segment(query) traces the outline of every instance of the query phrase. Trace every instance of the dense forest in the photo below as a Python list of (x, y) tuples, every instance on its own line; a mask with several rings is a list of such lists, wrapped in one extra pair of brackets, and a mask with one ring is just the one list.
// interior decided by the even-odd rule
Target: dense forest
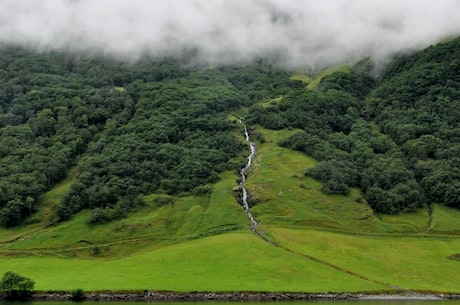
[(70, 168), (78, 164), (79, 173), (70, 190), (55, 209), (52, 222), (62, 221), (84, 208), (93, 209), (92, 222), (99, 223), (122, 217), (136, 206), (142, 205), (141, 195), (156, 192), (179, 194), (190, 192), (206, 193), (209, 189), (205, 185), (217, 181), (219, 172), (239, 167), (237, 161), (228, 162), (245, 148), (237, 136), (240, 127), (227, 119), (229, 113), (260, 100), (278, 94), (276, 87), (285, 88), (289, 86), (287, 74), (262, 63), (242, 68), (234, 67), (199, 69), (188, 67), (178, 59), (145, 59), (133, 65), (112, 60), (59, 53), (38, 54), (17, 48), (3, 48), (0, 53), (0, 193), (0, 225), (11, 227), (35, 211), (39, 196), (63, 179)]
[(338, 72), (324, 78), (316, 91), (292, 90), (278, 103), (269, 107), (255, 107), (251, 109), (252, 121), (268, 128), (278, 129), (294, 127), (304, 129), (279, 145), (302, 151), (321, 161), (315, 168), (309, 170), (305, 173), (323, 182), (323, 191), (332, 194), (347, 194), (350, 187), (359, 187), (367, 201), (376, 212), (397, 213), (403, 211), (411, 211), (434, 202), (460, 208), (460, 38), (455, 40), (411, 54), (397, 55), (378, 79), (371, 78), (372, 64), (365, 60), (353, 66), (350, 73)]
[[(0, 54), (0, 226), (16, 226), (36, 210), (39, 196), (65, 177), (70, 168), (78, 166), (78, 174), (69, 191), (55, 208), (51, 224), (65, 220), (82, 209), (92, 209), (91, 223), (101, 223), (122, 217), (143, 203), (141, 195), (154, 193), (183, 194), (207, 194), (221, 171), (241, 169), (242, 153), (246, 147), (239, 137), (242, 128), (229, 118), (229, 114), (248, 108), (247, 122), (271, 129), (298, 128), (303, 129), (278, 145), (302, 151), (320, 161), (318, 165), (304, 173), (323, 182), (323, 192), (334, 194), (348, 194), (350, 186), (360, 188), (364, 198), (376, 212), (393, 213), (412, 210), (437, 202), (460, 208), (460, 38), (419, 52), (397, 55), (378, 78), (374, 76), (372, 63), (367, 59), (353, 65), (350, 72), (337, 72), (325, 77), (315, 90), (307, 90), (303, 82), (289, 79), (289, 72), (261, 60), (248, 66), (198, 67), (181, 58), (143, 59), (132, 65), (111, 59), (59, 52), (37, 53), (13, 47), (2, 47)], [(259, 102), (281, 97), (268, 105)]]

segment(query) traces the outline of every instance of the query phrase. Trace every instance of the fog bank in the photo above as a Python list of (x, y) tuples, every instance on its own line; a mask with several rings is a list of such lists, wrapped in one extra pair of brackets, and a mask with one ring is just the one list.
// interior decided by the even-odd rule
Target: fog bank
[(194, 50), (199, 58), (208, 62), (234, 62), (249, 61), (259, 57), (274, 56), (287, 66), (315, 66), (341, 63), (367, 56), (380, 60), (397, 51), (425, 47), (448, 37), (460, 34), (460, 1), (454, 0), (240, 0), (1, 0), (0, 5), (0, 43), (24, 46), (40, 50), (62, 49), (80, 52), (99, 52), (124, 59), (136, 60), (143, 55), (161, 56), (179, 54), (187, 50)]

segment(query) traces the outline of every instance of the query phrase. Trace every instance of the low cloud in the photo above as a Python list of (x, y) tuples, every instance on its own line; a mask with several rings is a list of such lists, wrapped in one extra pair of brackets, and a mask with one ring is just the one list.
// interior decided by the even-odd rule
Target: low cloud
[(13, 44), (44, 51), (57, 49), (81, 52), (98, 52), (124, 59), (135, 60), (144, 55), (160, 56), (180, 54), (187, 50), (194, 50), (199, 58), (208, 62), (246, 62), (260, 57), (273, 56), (289, 67), (321, 66), (347, 62), (370, 55), (379, 62), (392, 53), (408, 49), (421, 48), (460, 33), (460, 1), (456, 0), (229, 0), (1, 0), (0, 5), (0, 44)]

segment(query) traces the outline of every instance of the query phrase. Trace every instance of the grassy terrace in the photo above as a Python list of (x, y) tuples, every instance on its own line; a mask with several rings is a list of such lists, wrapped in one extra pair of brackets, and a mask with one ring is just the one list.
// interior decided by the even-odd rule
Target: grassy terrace
[(154, 198), (165, 195), (153, 194), (145, 197), (147, 204), (128, 218), (103, 225), (88, 225), (89, 212), (83, 211), (69, 221), (53, 227), (46, 227), (50, 208), (68, 188), (78, 169), (74, 168), (65, 180), (42, 198), (42, 208), (30, 225), (9, 230), (0, 229), (0, 273), (12, 270), (35, 280), (38, 290), (96, 290), (159, 289), (181, 291), (234, 291), (349, 292), (400, 289), (460, 292), (460, 262), (448, 257), (460, 252), (460, 212), (434, 204), (431, 218), (426, 210), (395, 216), (375, 215), (354, 189), (349, 196), (327, 196), (320, 192), (321, 184), (302, 174), (316, 162), (307, 156), (278, 146), (277, 142), (297, 130), (268, 131), (256, 126), (254, 131), (262, 133), (266, 141), (262, 144), (257, 142), (257, 153), (246, 184), (253, 205), (252, 212), (260, 223), (259, 232), (272, 243), (251, 234), (246, 216), (235, 197), (238, 175), (234, 172), (225, 172), (208, 196), (171, 197), (169, 204), (159, 207)]

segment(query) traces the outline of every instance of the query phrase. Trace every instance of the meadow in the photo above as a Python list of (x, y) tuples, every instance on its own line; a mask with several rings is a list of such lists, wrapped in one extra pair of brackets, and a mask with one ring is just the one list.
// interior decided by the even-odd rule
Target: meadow
[[(65, 180), (42, 197), (42, 210), (35, 215), (31, 224), (0, 231), (0, 273), (11, 270), (35, 280), (37, 290), (69, 290), (80, 288), (87, 291), (110, 290), (239, 291), (336, 292), (375, 292), (401, 290), (416, 291), (460, 292), (459, 261), (448, 257), (460, 252), (460, 226), (456, 220), (459, 212), (440, 205), (433, 205), (432, 216), (423, 208), (417, 212), (391, 216), (374, 214), (355, 188), (348, 196), (326, 195), (320, 192), (321, 183), (304, 176), (305, 169), (315, 165), (315, 160), (301, 153), (277, 146), (278, 141), (298, 131), (294, 129), (271, 131), (255, 126), (252, 134), (261, 133), (265, 141), (257, 144), (257, 154), (248, 176), (247, 185), (253, 214), (259, 222), (258, 231), (263, 239), (251, 233), (250, 224), (237, 200), (238, 172), (230, 171), (223, 173), (209, 195), (197, 196), (172, 196), (157, 194), (145, 196), (146, 205), (124, 219), (100, 225), (88, 224), (90, 213), (85, 210), (67, 221), (51, 227), (47, 226), (48, 210), (65, 191), (78, 169), (74, 168)], [(161, 206), (157, 202), (169, 202)], [(154, 200), (160, 197), (167, 200)]]

